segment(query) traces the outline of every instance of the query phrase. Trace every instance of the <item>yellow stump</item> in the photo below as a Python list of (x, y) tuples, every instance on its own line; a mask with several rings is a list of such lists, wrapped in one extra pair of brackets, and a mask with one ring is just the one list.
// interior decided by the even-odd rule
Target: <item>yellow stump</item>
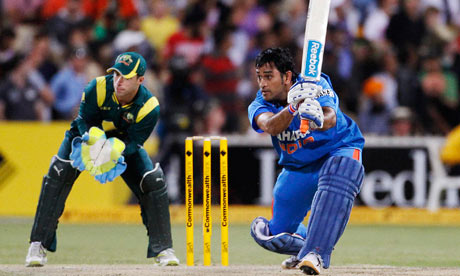
[(203, 248), (204, 258), (203, 262), (204, 266), (211, 266), (211, 240), (212, 230), (211, 207), (211, 141), (209, 138), (205, 138), (203, 144)]
[(186, 262), (188, 266), (194, 266), (194, 234), (193, 205), (193, 156), (193, 139), (187, 138), (185, 142), (185, 169), (186, 185), (185, 189), (186, 199), (185, 203), (186, 205)]
[(220, 186), (221, 208), (221, 262), (223, 266), (228, 266), (228, 152), (227, 139), (223, 137), (220, 141)]

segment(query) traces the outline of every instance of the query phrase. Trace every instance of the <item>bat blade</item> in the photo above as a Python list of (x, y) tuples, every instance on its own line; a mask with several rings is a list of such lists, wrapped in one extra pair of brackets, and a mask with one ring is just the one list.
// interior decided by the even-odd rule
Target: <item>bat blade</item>
[(331, 0), (310, 0), (307, 17), (303, 50), (302, 65), (301, 76), (311, 81), (319, 81), (321, 73), (323, 58), (324, 48), (326, 37), (327, 28), (330, 5)]
[[(320, 80), (327, 29), (328, 19), (331, 0), (310, 0), (307, 16), (304, 41), (301, 73), (301, 77), (309, 81), (316, 82)], [(306, 133), (309, 128), (309, 123), (307, 119), (302, 119), (300, 129), (301, 133)]]

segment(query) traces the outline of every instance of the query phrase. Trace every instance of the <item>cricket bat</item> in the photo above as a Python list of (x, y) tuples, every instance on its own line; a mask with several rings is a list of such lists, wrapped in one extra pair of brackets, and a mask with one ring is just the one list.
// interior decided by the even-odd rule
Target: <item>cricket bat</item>
[[(326, 36), (330, 4), (331, 0), (310, 0), (307, 15), (303, 51), (301, 73), (301, 77), (307, 80), (307, 81), (316, 82), (320, 80)], [(309, 123), (307, 119), (302, 119), (300, 129), (302, 133), (306, 133), (309, 128)]]

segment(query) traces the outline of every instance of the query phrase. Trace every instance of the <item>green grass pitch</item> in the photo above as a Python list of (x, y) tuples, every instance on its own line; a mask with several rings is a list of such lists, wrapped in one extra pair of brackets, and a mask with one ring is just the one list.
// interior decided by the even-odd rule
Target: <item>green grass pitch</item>
[[(460, 265), (460, 251), (457, 247), (460, 243), (460, 227), (412, 226), (367, 226), (349, 225), (333, 253), (331, 265), (370, 264), (376, 265), (452, 267)], [(146, 231), (142, 224), (60, 224), (58, 231), (58, 252), (48, 254), (48, 264), (147, 264), (152, 262), (145, 258), (147, 241)], [(285, 257), (265, 250), (258, 246), (252, 239), (249, 233), (249, 225), (235, 224), (229, 227), (229, 258), (230, 264), (240, 265), (249, 264), (268, 265), (279, 264)], [(27, 252), (30, 230), (33, 223), (32, 219), (14, 218), (0, 218), (0, 264), (23, 264)], [(185, 263), (185, 225), (174, 224), (172, 229), (175, 250), (182, 263)], [(220, 229), (218, 225), (213, 225), (212, 256), (212, 263), (216, 265), (220, 264)], [(195, 226), (195, 256), (196, 264), (202, 264), (202, 237), (201, 226)]]

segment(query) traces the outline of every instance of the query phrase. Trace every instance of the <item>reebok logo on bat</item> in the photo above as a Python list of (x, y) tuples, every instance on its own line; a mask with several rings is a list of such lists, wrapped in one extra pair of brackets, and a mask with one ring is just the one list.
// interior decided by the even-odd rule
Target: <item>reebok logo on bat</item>
[(304, 71), (305, 76), (315, 78), (319, 73), (318, 67), (319, 63), (319, 56), (321, 51), (321, 47), (322, 47), (321, 43), (317, 41), (310, 40), (308, 43), (306, 60), (305, 73)]

